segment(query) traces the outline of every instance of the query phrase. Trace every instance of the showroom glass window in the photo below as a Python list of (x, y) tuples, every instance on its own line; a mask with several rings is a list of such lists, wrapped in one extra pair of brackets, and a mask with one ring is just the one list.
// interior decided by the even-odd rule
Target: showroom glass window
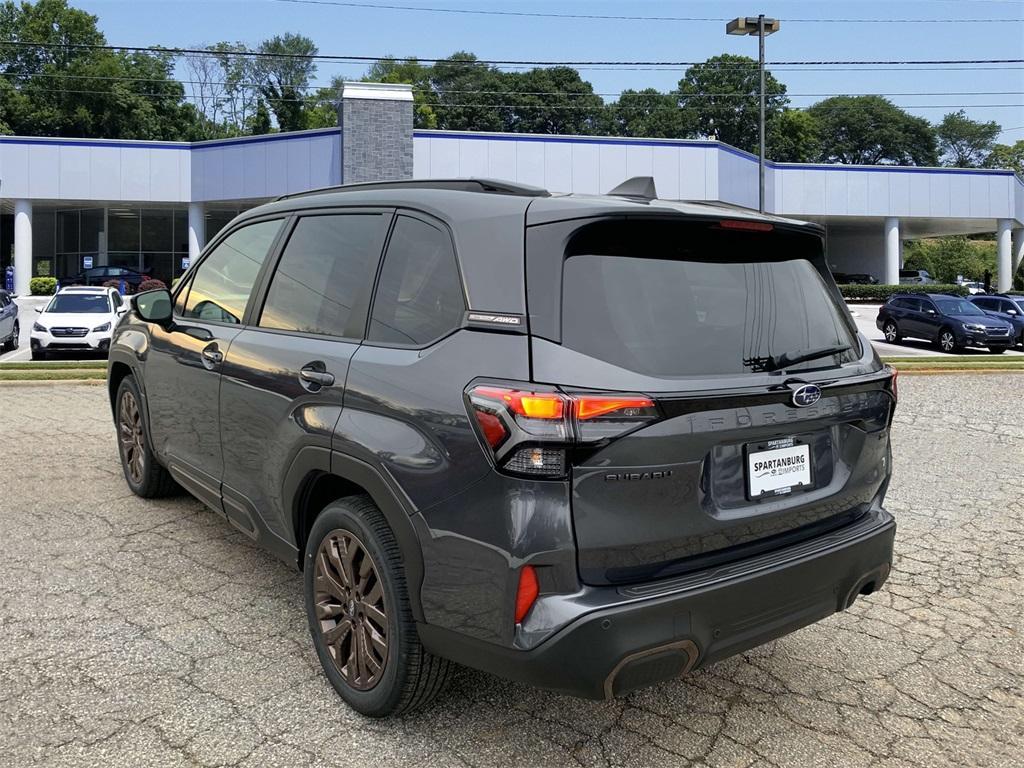
[(200, 264), (188, 290), (183, 317), (222, 323), (240, 324), (250, 295), (261, 266), (281, 226), (282, 220), (276, 219), (243, 226), (226, 237)]
[(260, 327), (350, 338), (361, 338), (365, 319), (365, 310), (359, 313), (357, 303), (367, 294), (382, 246), (390, 217), (380, 213), (304, 216), (299, 220), (289, 238), (271, 283), (259, 322)]

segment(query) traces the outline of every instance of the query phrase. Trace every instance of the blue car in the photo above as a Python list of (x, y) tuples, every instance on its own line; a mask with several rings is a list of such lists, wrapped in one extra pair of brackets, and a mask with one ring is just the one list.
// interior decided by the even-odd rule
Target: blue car
[(20, 329), (18, 319), (18, 307), (13, 300), (13, 296), (7, 291), (0, 288), (0, 353), (16, 350), (19, 342)]
[(970, 301), (988, 314), (1010, 324), (1014, 330), (1014, 343), (1024, 347), (1024, 296), (1015, 296), (1004, 294), (996, 295), (978, 295), (970, 297)]
[(940, 294), (895, 294), (879, 310), (876, 325), (883, 333), (886, 343), (897, 344), (907, 337), (931, 341), (943, 352), (960, 352), (966, 347), (987, 347), (993, 354), (1001, 354), (1011, 347), (1014, 341), (1010, 324), (988, 314), (966, 298)]

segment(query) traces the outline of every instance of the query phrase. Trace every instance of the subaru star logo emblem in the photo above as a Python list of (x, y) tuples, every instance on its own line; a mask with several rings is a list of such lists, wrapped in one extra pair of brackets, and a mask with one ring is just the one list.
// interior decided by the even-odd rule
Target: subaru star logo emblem
[(821, 391), (819, 387), (811, 384), (807, 384), (795, 389), (792, 394), (792, 404), (797, 407), (808, 407), (817, 403), (821, 396)]

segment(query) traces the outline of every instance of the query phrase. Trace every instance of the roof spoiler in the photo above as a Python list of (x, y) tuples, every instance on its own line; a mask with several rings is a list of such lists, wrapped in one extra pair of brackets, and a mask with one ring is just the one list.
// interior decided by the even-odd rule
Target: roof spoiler
[(610, 196), (618, 196), (636, 199), (649, 200), (657, 199), (657, 193), (653, 177), (647, 176), (636, 176), (625, 181), (615, 187), (607, 193)]

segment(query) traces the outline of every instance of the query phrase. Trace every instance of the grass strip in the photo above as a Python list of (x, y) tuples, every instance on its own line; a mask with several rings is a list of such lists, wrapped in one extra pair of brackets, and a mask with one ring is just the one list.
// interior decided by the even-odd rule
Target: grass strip
[(105, 370), (85, 369), (50, 370), (6, 370), (0, 367), (0, 381), (38, 381), (53, 380), (57, 381), (72, 380), (103, 380), (107, 377)]
[(99, 361), (93, 362), (89, 361), (45, 362), (35, 361), (37, 362), (8, 362), (0, 363), (0, 371), (9, 370), (106, 370), (107, 365), (107, 361)]

